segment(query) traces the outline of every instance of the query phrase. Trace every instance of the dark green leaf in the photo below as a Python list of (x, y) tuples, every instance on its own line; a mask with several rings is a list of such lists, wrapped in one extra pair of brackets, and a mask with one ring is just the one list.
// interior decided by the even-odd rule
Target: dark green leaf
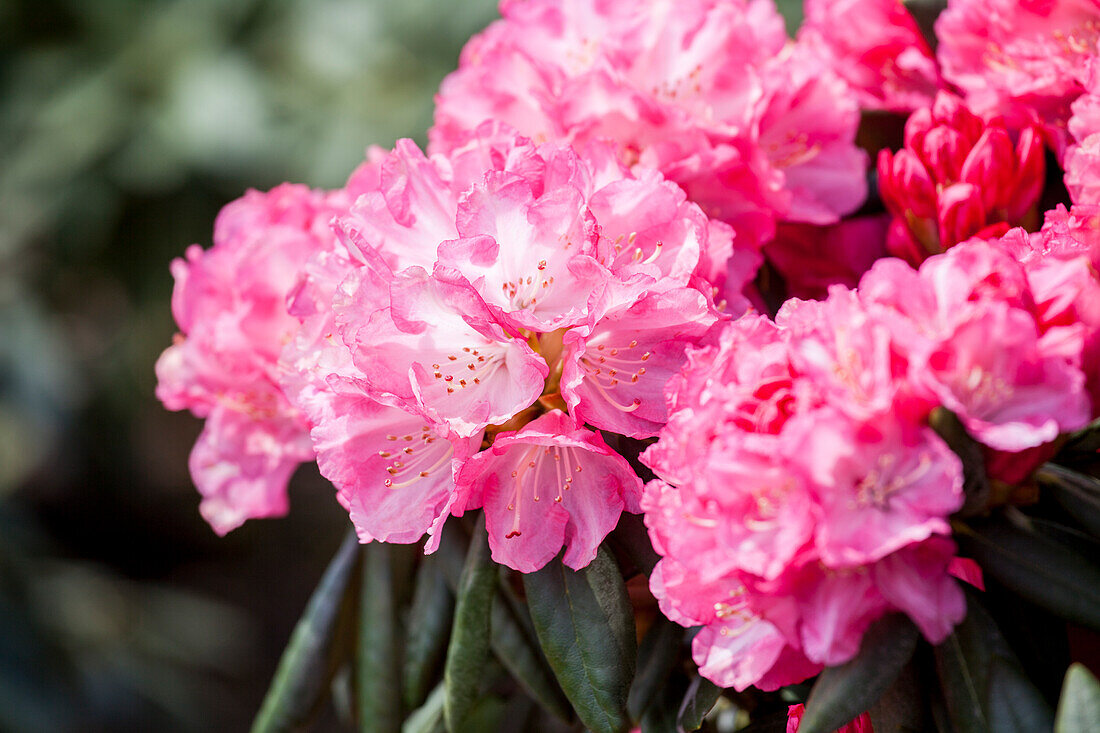
[(960, 459), (964, 470), (964, 506), (958, 511), (958, 516), (967, 517), (986, 511), (989, 502), (991, 491), (986, 472), (984, 456), (981, 446), (969, 435), (959, 419), (954, 413), (942, 407), (936, 407), (929, 417), (929, 424)]
[(1037, 477), (1051, 493), (1059, 504), (1082, 526), (1094, 536), (1100, 537), (1100, 480), (1057, 465), (1048, 463), (1037, 471)]
[(1054, 733), (1076, 733), (1080, 731), (1100, 731), (1100, 683), (1085, 666), (1079, 663), (1074, 663), (1069, 667), (1065, 679), (1054, 726)]
[[(976, 593), (968, 592), (968, 613), (964, 620), (945, 641), (935, 648), (935, 661), (948, 714), (956, 733), (980, 733), (1005, 731), (1049, 730), (1050, 714), (1043, 698), (1023, 673), (1019, 663), (993, 619), (982, 605)], [(1037, 728), (1020, 727), (1025, 721), (1045, 723)]]
[(306, 721), (323, 693), (327, 690), (336, 666), (333, 662), (334, 644), (341, 610), (345, 607), (358, 556), (358, 541), (354, 533), (350, 533), (327, 568), (294, 631), (280, 661), (272, 683), (252, 727), (253, 733), (262, 733), (293, 730)]
[(697, 675), (692, 681), (685, 695), (677, 716), (677, 726), (679, 731), (694, 731), (701, 727), (704, 719), (721, 695), (723, 689), (708, 680)]
[(964, 554), (974, 557), (986, 572), (1012, 591), (1066, 619), (1100, 630), (1100, 569), (1076, 553), (1031, 531), (1027, 518), (1020, 512), (1011, 508), (992, 518), (972, 521), (968, 530), (956, 531), (956, 538)]
[(498, 696), (490, 696), (486, 695), (479, 698), (468, 714), (459, 725), (455, 733), (482, 733), (499, 730), (501, 721), (506, 709), (506, 701)]
[(601, 547), (594, 559), (582, 572), (609, 626), (612, 636), (620, 648), (624, 676), (631, 681), (635, 675), (637, 652), (636, 630), (633, 610), (625, 584), (619, 568), (611, 553)]
[(548, 711), (565, 721), (571, 718), (571, 708), (535, 640), (524, 631), (523, 626), (517, 619), (514, 610), (500, 592), (493, 598), (492, 611), (492, 649), (498, 660), (523, 686), (534, 699)]
[(1088, 534), (1073, 527), (1041, 517), (1029, 517), (1028, 521), (1031, 528), (1035, 533), (1086, 558), (1093, 557), (1100, 558), (1100, 541)]
[(638, 653), (638, 668), (628, 695), (627, 709), (633, 720), (640, 720), (648, 707), (657, 697), (659, 691), (663, 689), (673, 669), (678, 662), (685, 629), (662, 616), (658, 616), (642, 641)]
[(901, 670), (913, 656), (919, 633), (908, 617), (893, 612), (876, 621), (865, 634), (858, 655), (844, 665), (825, 669), (815, 684), (806, 704), (806, 712), (799, 729), (801, 733), (828, 733), (845, 725), (873, 706), (894, 681)]
[(432, 556), (425, 559), (418, 572), (406, 632), (404, 675), (404, 702), (410, 708), (414, 708), (424, 701), (436, 671), (445, 654), (453, 617), (455, 599), (443, 576), (436, 558)]
[(537, 572), (526, 574), (524, 580), (531, 615), (541, 646), (563, 690), (583, 723), (595, 733), (614, 733), (627, 729), (628, 723), (625, 708), (634, 661), (633, 638), (624, 636), (624, 630), (633, 628), (630, 607), (625, 588), (614, 561), (606, 550), (601, 548), (592, 564), (579, 572), (571, 570), (556, 559)]
[(497, 582), (497, 567), (490, 556), (483, 515), (472, 537), (458, 588), (455, 613), (445, 667), (445, 692), (444, 713), (447, 729), (454, 732), (473, 708), (478, 696), (484, 670), (490, 654), (490, 625), (492, 602)]
[[(491, 647), (495, 656), (543, 707), (561, 719), (572, 718), (572, 710), (561, 689), (540, 648), (525, 605), (516, 601), (506, 587), (498, 587), (498, 593), (494, 596), (491, 623)], [(443, 534), (437, 556), (449, 587), (457, 591), (463, 564), (457, 559), (463, 549), (456, 534), (452, 531)]]
[(397, 619), (397, 610), (395, 606), (392, 554), (392, 546), (381, 543), (371, 543), (364, 547), (364, 558), (360, 600), (360, 618), (357, 665), (357, 680), (359, 728), (363, 733), (391, 733), (400, 730), (402, 721)]

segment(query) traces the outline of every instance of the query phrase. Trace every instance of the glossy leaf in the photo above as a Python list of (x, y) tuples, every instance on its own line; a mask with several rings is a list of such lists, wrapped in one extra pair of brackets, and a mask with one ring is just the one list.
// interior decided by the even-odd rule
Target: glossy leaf
[(806, 703), (806, 712), (799, 729), (801, 733), (828, 733), (845, 725), (873, 706), (894, 681), (900, 671), (913, 655), (919, 635), (917, 628), (905, 615), (892, 613), (876, 621), (865, 634), (858, 655), (846, 664), (824, 670), (815, 684)]
[[(966, 618), (945, 641), (935, 648), (935, 661), (949, 718), (957, 733), (982, 733), (1001, 731), (1048, 730), (1050, 726), (1050, 711), (1038, 690), (1031, 684), (993, 619), (978, 600), (978, 594), (970, 592), (968, 596), (968, 613)], [(1034, 729), (1026, 725), (1040, 725)]]
[(263, 733), (295, 730), (306, 721), (327, 689), (335, 668), (331, 658), (341, 610), (345, 605), (357, 564), (359, 540), (351, 532), (345, 539), (327, 569), (294, 630), (277, 668), (273, 681), (252, 727), (253, 733)]
[(556, 558), (539, 571), (524, 575), (524, 583), (534, 626), (544, 653), (562, 688), (583, 723), (595, 733), (616, 733), (629, 727), (625, 709), (634, 663), (632, 612), (622, 579), (614, 560), (602, 547), (591, 565), (580, 571), (572, 571)]
[(1037, 478), (1050, 492), (1061, 506), (1083, 527), (1096, 537), (1100, 537), (1100, 480), (1054, 464), (1046, 464), (1037, 473)]
[(454, 613), (455, 598), (441, 572), (436, 557), (432, 556), (425, 559), (418, 572), (406, 632), (403, 677), (403, 698), (408, 708), (415, 708), (424, 701), (439, 665), (445, 655)]
[(956, 531), (956, 538), (963, 553), (974, 558), (986, 572), (1012, 591), (1068, 620), (1100, 630), (1100, 569), (1088, 560), (1069, 549), (1032, 531), (1025, 516), (1017, 510), (1007, 509), (999, 516), (970, 522), (969, 530)]
[(571, 708), (535, 640), (528, 636), (510, 605), (499, 592), (493, 599), (491, 615), (492, 625), (491, 647), (498, 660), (541, 706), (564, 721), (568, 721), (572, 716)]
[(679, 731), (694, 731), (701, 727), (704, 719), (721, 695), (723, 689), (703, 677), (696, 675), (692, 681), (685, 695), (677, 717), (677, 726)]
[[(527, 613), (526, 605), (514, 601), (506, 589), (498, 587), (498, 593), (494, 596), (491, 621), (491, 648), (494, 655), (543, 707), (559, 718), (568, 719), (572, 717), (572, 710), (542, 652)], [(461, 554), (463, 550), (458, 537), (452, 530), (442, 536), (440, 549), (434, 557), (439, 558), (442, 571), (450, 588), (457, 591), (462, 572)]]
[(1075, 733), (1079, 731), (1100, 731), (1100, 683), (1085, 666), (1075, 662), (1068, 670), (1065, 678), (1054, 726), (1054, 733)]
[(445, 688), (444, 715), (447, 729), (454, 732), (476, 704), (484, 670), (490, 654), (490, 625), (492, 602), (497, 582), (497, 565), (492, 561), (483, 516), (471, 539), (457, 592), (455, 612), (445, 666), (444, 681)]
[(380, 542), (365, 545), (360, 600), (360, 619), (356, 676), (359, 723), (359, 730), (364, 733), (391, 733), (400, 730), (402, 721), (398, 640), (391, 547)]

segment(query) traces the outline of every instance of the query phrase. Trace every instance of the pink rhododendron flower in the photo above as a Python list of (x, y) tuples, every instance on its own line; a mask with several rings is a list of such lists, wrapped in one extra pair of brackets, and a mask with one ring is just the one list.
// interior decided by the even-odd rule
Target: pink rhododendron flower
[(882, 200), (894, 217), (886, 243), (891, 253), (916, 265), (927, 258), (973, 236), (988, 237), (1001, 235), (1011, 226), (1019, 224), (1038, 199), (1042, 186), (1044, 166), (1042, 141), (1034, 128), (1028, 127), (1020, 133), (1015, 143), (1001, 121), (983, 122), (954, 97), (942, 92), (931, 109), (922, 109), (912, 114), (905, 126), (905, 147), (896, 153), (882, 149), (878, 161), (879, 183)]
[(963, 597), (945, 569), (954, 551), (947, 518), (963, 504), (961, 462), (925, 424), (931, 403), (914, 396), (904, 349), (894, 341), (890, 309), (863, 305), (854, 293), (835, 287), (824, 302), (789, 302), (776, 323), (752, 314), (722, 326), (713, 345), (689, 350), (688, 362), (666, 387), (670, 415), (658, 441), (641, 457), (661, 478), (647, 485), (643, 506), (653, 546), (663, 556), (650, 584), (665, 614), (684, 625), (703, 625), (692, 652), (703, 673), (719, 684), (780, 686), (807, 677), (823, 665), (839, 665), (856, 654), (866, 627), (889, 609), (907, 612), (934, 642), (945, 637), (965, 613)]
[(539, 398), (549, 368), (530, 346), (495, 315), (466, 280), (441, 271), (432, 275), (417, 266), (396, 274), (389, 283), (390, 307), (372, 311), (361, 302), (375, 297), (375, 292), (353, 291), (345, 303), (336, 303), (335, 314), (343, 337), (369, 391), (375, 398), (421, 413), (433, 421), (442, 422), (466, 438), (493, 423), (504, 422)]
[(303, 186), (286, 184), (266, 193), (252, 191), (223, 209), (215, 223), (214, 247), (206, 252), (196, 245), (171, 266), (177, 283), (173, 295), (173, 313), (182, 333), (157, 362), (158, 396), (169, 409), (187, 409), (209, 420), (190, 460), (192, 476), (203, 498), (202, 515), (222, 535), (250, 518), (285, 514), (287, 480), (298, 464), (313, 458), (304, 417), (288, 403), (279, 387), (277, 362), (281, 348), (292, 336), (299, 322), (287, 312), (285, 299), (305, 262), (315, 253), (331, 246), (335, 239), (328, 227), (329, 219), (347, 207), (347, 193), (313, 191)]
[(290, 402), (308, 418), (320, 472), (335, 485), (339, 502), (348, 510), (361, 541), (417, 542), (427, 531), (431, 536), (425, 548), (430, 552), (438, 545), (439, 531), (457, 499), (453, 477), (453, 465), (477, 449), (481, 441), (480, 432), (466, 439), (414, 412), (383, 404), (371, 397), (362, 372), (354, 365), (350, 348), (338, 337), (333, 309), (334, 300), (344, 301), (352, 293), (373, 293), (375, 306), (383, 307), (389, 292), (384, 275), (369, 267), (360, 266), (339, 248), (317, 253), (303, 268), (301, 280), (290, 296), (289, 311), (302, 322), (294, 339), (285, 347), (281, 359), (281, 385)]
[(936, 22), (936, 34), (940, 41), (937, 52), (945, 78), (963, 91), (970, 107), (983, 116), (1004, 115), (1013, 127), (1020, 128), (1036, 122), (1042, 125), (1052, 145), (1061, 153), (1066, 143), (1066, 122), (1070, 115), (1070, 104), (1081, 93), (1086, 61), (1097, 53), (1097, 40), (1100, 35), (1100, 3), (1093, 0), (951, 0)]
[(812, 48), (828, 66), (851, 86), (863, 108), (908, 111), (928, 106), (941, 85), (937, 64), (927, 43), (913, 18), (900, 0), (808, 0), (804, 3), (805, 19), (797, 37)]
[[(663, 384), (721, 317), (710, 293), (742, 276), (725, 265), (735, 250), (728, 227), (710, 222), (680, 189), (651, 171), (634, 176), (601, 143), (589, 146), (587, 158), (557, 144), (536, 145), (497, 123), (487, 123), (449, 157), (427, 157), (406, 140), (377, 163), (378, 181), (335, 224), (344, 248), (321, 253), (307, 263), (290, 306), (303, 325), (283, 354), (285, 391), (308, 417), (321, 472), (334, 483), (362, 538), (411, 543), (427, 532), (433, 550), (446, 517), (485, 505), (496, 559), (526, 572), (539, 568), (566, 545), (566, 563), (583, 568), (624, 508), (637, 512), (640, 483), (627, 464), (579, 421), (628, 435), (654, 436), (666, 418)], [(570, 474), (551, 486), (552, 465), (502, 484), (500, 471), (537, 445), (539, 454), (565, 456), (590, 472), (586, 481)], [(567, 484), (572, 493), (555, 502), (558, 489)], [(478, 454), (485, 434), (492, 446)]]
[[(1084, 373), (1094, 416), (1100, 404), (1100, 280), (1097, 276), (1097, 263), (1100, 255), (1100, 216), (1095, 207), (1079, 205), (1068, 211), (1061, 207), (1047, 213), (1047, 221), (1040, 233), (1029, 235), (1021, 230), (1013, 230), (997, 242), (1022, 263), (1034, 298), (1040, 337), (1047, 351), (1060, 354)], [(1033, 462), (1022, 461), (1025, 466)]]
[(491, 447), (467, 460), (458, 476), (459, 484), (471, 491), (465, 505), (466, 509), (484, 506), (493, 560), (523, 572), (531, 572), (543, 566), (565, 546), (564, 563), (577, 570), (590, 563), (604, 537), (614, 528), (623, 509), (638, 511), (642, 484), (626, 460), (609, 448), (598, 434), (578, 426), (569, 415), (553, 409), (518, 430), (498, 433)]
[(780, 54), (787, 42), (783, 23), (771, 2), (731, 0), (648, 3), (626, 0), (608, 3), (537, 0), (501, 3), (502, 19), (466, 44), (458, 70), (445, 80), (437, 97), (435, 125), (429, 134), (433, 152), (451, 151), (465, 143), (471, 131), (487, 119), (502, 120), (537, 140), (562, 140), (578, 146), (597, 139), (613, 141), (622, 160), (656, 169), (681, 186), (708, 214), (734, 225), (740, 243), (758, 246), (771, 237), (777, 219), (829, 224), (858, 206), (865, 196), (864, 156), (853, 144), (859, 109), (847, 86), (799, 48)]
[(698, 343), (716, 319), (716, 314), (701, 293), (687, 288), (678, 288), (665, 292), (652, 292), (639, 299), (635, 297), (605, 305), (589, 314), (590, 324), (568, 330), (565, 335), (561, 384), (562, 394), (577, 419), (623, 435), (640, 438), (655, 436), (667, 418), (663, 394), (664, 385), (683, 363), (685, 347)]
[[(1024, 268), (999, 246), (975, 239), (927, 260), (916, 274), (888, 260), (877, 263), (861, 282), (860, 291), (864, 301), (897, 313), (886, 320), (904, 341), (911, 383), (917, 392), (955, 412), (975, 438), (993, 448), (1015, 452), (1047, 443), (1061, 433), (1084, 426), (1090, 412), (1082, 373), (1059, 349), (1042, 340), (1034, 300)], [(996, 350), (988, 347), (990, 342), (998, 344)]]
[(1065, 181), (1074, 204), (1100, 205), (1100, 60), (1093, 56), (1086, 79), (1085, 92), (1072, 105), (1072, 115), (1068, 122), (1069, 132), (1073, 140), (1064, 157)]
[(932, 429), (879, 415), (866, 421), (856, 421), (835, 410), (829, 413), (817, 412), (800, 417), (791, 427), (792, 440), (798, 440), (807, 470), (814, 480), (821, 516), (815, 542), (822, 561), (832, 568), (869, 564), (910, 544), (922, 541), (935, 534), (946, 535), (951, 532), (945, 518), (962, 505), (962, 464)]

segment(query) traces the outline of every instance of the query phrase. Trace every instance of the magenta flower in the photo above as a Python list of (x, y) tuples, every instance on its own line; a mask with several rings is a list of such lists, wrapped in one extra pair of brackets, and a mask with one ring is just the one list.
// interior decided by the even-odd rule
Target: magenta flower
[(1014, 145), (1008, 129), (999, 121), (984, 122), (954, 97), (941, 92), (932, 107), (914, 112), (905, 125), (905, 147), (896, 153), (882, 149), (878, 161), (879, 185), (883, 202), (894, 217), (886, 243), (891, 253), (916, 265), (925, 259), (973, 236), (988, 237), (1001, 235), (1011, 226), (1019, 224), (1037, 202), (1042, 186), (1044, 165), (1042, 141), (1036, 129), (1028, 127), (1020, 133)]

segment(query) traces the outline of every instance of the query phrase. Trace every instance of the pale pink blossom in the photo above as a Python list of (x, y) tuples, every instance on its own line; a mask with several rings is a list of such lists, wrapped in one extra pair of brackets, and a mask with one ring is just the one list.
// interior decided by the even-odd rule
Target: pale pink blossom
[(804, 4), (805, 18), (798, 37), (818, 54), (826, 64), (852, 87), (863, 108), (908, 111), (929, 105), (941, 82), (935, 59), (913, 18), (900, 0), (808, 0)]
[(609, 304), (590, 314), (589, 323), (565, 332), (561, 386), (562, 394), (575, 417), (598, 428), (637, 438), (652, 437), (664, 425), (667, 415), (663, 394), (664, 385), (683, 363), (685, 348), (696, 345), (716, 321), (718, 315), (698, 291), (688, 288), (677, 288), (663, 292), (651, 292)]
[(781, 53), (787, 41), (781, 17), (767, 0), (700, 0), (653, 3), (624, 0), (609, 3), (538, 0), (501, 3), (502, 19), (466, 44), (458, 70), (444, 80), (438, 97), (435, 124), (429, 134), (433, 152), (451, 151), (467, 142), (470, 132), (487, 119), (503, 120), (540, 142), (558, 140), (581, 146), (591, 140), (611, 140), (623, 161), (655, 168), (680, 185), (707, 214), (732, 224), (742, 245), (758, 247), (771, 236), (777, 218), (830, 224), (859, 205), (865, 195), (864, 158), (853, 142), (859, 113), (848, 87), (800, 50)]
[(642, 485), (630, 465), (595, 433), (577, 425), (571, 416), (553, 409), (516, 431), (499, 432), (490, 447), (467, 460), (458, 474), (458, 484), (469, 493), (464, 508), (484, 507), (493, 560), (522, 572), (532, 572), (542, 567), (565, 546), (563, 562), (574, 570), (585, 567), (595, 556), (599, 544), (616, 524), (623, 509), (638, 510)]
[(1100, 59), (1095, 56), (1090, 60), (1085, 86), (1085, 92), (1071, 105), (1072, 115), (1068, 122), (1068, 129), (1073, 142), (1067, 150), (1063, 162), (1065, 170), (1065, 181), (1074, 204), (1100, 205)]
[(345, 191), (326, 193), (287, 183), (266, 193), (252, 191), (223, 208), (215, 223), (213, 248), (205, 251), (195, 244), (171, 267), (177, 283), (172, 298), (173, 313), (182, 333), (157, 361), (157, 395), (169, 409), (187, 409), (209, 420), (190, 460), (193, 478), (203, 498), (201, 510), (213, 528), (222, 535), (252, 517), (278, 516), (286, 512), (286, 483), (298, 464), (313, 458), (304, 417), (286, 401), (279, 385), (278, 356), (284, 344), (291, 339), (299, 322), (287, 312), (286, 299), (306, 261), (317, 252), (332, 247), (335, 239), (328, 227), (329, 220), (348, 206)]
[(490, 424), (503, 423), (536, 400), (542, 391), (548, 368), (544, 360), (482, 300), (473, 287), (456, 273), (440, 269), (433, 274), (413, 266), (392, 276), (388, 284), (388, 307), (376, 309), (374, 301), (378, 294), (374, 287), (358, 287), (335, 301), (334, 310), (341, 337), (351, 350), (353, 362), (362, 374), (362, 382), (373, 398), (424, 415), (428, 420), (446, 423), (462, 437), (471, 437)]
[(300, 463), (313, 459), (313, 449), (298, 415), (275, 415), (259, 419), (250, 413), (227, 406), (217, 405), (206, 414), (206, 423), (190, 455), (189, 467), (192, 478), (203, 497), (198, 510), (218, 535), (223, 535), (252, 518), (280, 516), (286, 513), (288, 506), (286, 487), (291, 476)]
[(453, 480), (454, 465), (480, 445), (481, 433), (465, 439), (418, 414), (382, 403), (372, 398), (346, 344), (339, 338), (332, 303), (356, 293), (379, 309), (389, 300), (388, 273), (362, 266), (339, 247), (316, 254), (303, 268), (298, 286), (292, 292), (288, 310), (302, 322), (293, 340), (284, 349), (281, 360), (281, 385), (290, 402), (306, 416), (311, 426), (310, 435), (320, 471), (337, 488), (337, 499), (348, 511), (361, 541), (416, 542), (428, 532), (427, 552), (438, 547), (441, 528), (459, 497)]

